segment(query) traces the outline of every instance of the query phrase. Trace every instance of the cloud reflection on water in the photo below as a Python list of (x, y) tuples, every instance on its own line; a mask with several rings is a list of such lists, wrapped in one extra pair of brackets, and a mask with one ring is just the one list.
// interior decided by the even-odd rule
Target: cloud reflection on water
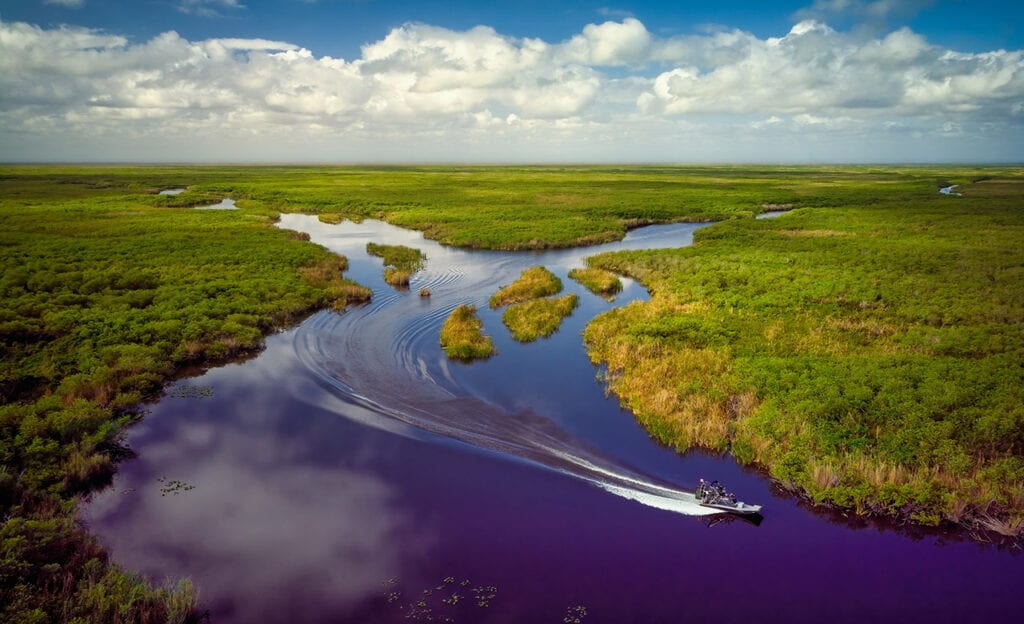
[[(343, 452), (306, 424), (320, 420), (311, 414), (297, 414), (269, 400), (274, 391), (247, 397), (217, 383), (218, 395), (210, 400), (166, 399), (156, 408), (167, 412), (146, 419), (132, 433), (145, 451), (118, 473), (114, 487), (96, 496), (83, 513), (121, 564), (158, 579), (166, 575), (191, 577), (200, 589), (204, 607), (232, 621), (311, 621), (328, 613), (344, 614), (381, 595), (381, 581), (395, 574), (404, 559), (422, 556), (433, 542), (431, 530), (402, 507), (400, 493), (374, 470), (376, 449), (371, 438), (364, 436), (355, 452)], [(248, 362), (250, 382), (276, 371), (273, 349), (267, 358)], [(162, 491), (158, 478), (179, 480), (195, 488), (176, 492)], [(279, 388), (282, 399), (305, 391), (293, 383), (291, 389)], [(222, 375), (223, 369), (209, 372), (203, 382)]]

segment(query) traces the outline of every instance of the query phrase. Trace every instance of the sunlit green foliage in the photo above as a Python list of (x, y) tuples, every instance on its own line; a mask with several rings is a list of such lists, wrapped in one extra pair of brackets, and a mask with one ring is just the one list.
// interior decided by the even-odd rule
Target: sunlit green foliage
[[(191, 167), (61, 167), (59, 187), (40, 195), (39, 189), (12, 189), (20, 198), (73, 196), (86, 189), (94, 196), (122, 193), (126, 187), (139, 192), (186, 186), (188, 191), (176, 196), (149, 196), (151, 206), (189, 206), (216, 203), (226, 196), (238, 200), (238, 206), (251, 213), (301, 212), (326, 215), (327, 220), (376, 218), (424, 232), (425, 237), (447, 244), (486, 249), (538, 249), (584, 245), (620, 239), (629, 228), (651, 223), (718, 220), (756, 215), (775, 206), (824, 207), (906, 201), (937, 191), (939, 186), (993, 176), (992, 168), (907, 167), (663, 166), (635, 167), (609, 166), (483, 167), (475, 166), (338, 167), (222, 166)], [(6, 167), (23, 181), (54, 179), (53, 167)]]
[(408, 287), (412, 275), (423, 267), (426, 257), (421, 250), (399, 245), (388, 245), (368, 242), (366, 248), (368, 254), (382, 258), (385, 266), (384, 275), (386, 283), (398, 287)]
[(160, 621), (181, 606), (180, 593), (161, 593), (109, 566), (101, 550), (69, 527), (74, 513), (73, 497), (111, 479), (120, 431), (135, 418), (138, 403), (158, 397), (164, 383), (184, 367), (215, 363), (261, 347), (263, 334), (291, 323), (314, 310), (369, 296), (367, 290), (343, 278), (344, 259), (307, 242), (308, 237), (275, 228), (267, 215), (246, 211), (199, 211), (181, 207), (221, 198), (221, 193), (156, 196), (150, 190), (181, 185), (168, 170), (126, 169), (111, 175), (89, 169), (60, 170), (16, 167), (0, 171), (0, 441), (0, 517), (4, 518), (0, 594), (4, 621)]
[(655, 293), (650, 304), (634, 304), (598, 317), (585, 332), (593, 359), (608, 363), (610, 385), (657, 437), (682, 449), (695, 445), (730, 450), (742, 461), (766, 465), (776, 478), (816, 499), (863, 511), (897, 514), (928, 524), (945, 519), (1019, 536), (1024, 526), (1024, 272), (1024, 181), (1019, 170), (999, 170), (1000, 177), (975, 183), (959, 179), (964, 197), (946, 197), (927, 187), (916, 198), (797, 210), (778, 219), (730, 221), (699, 231), (691, 248), (616, 253), (590, 258), (593, 265), (639, 278)]
[[(110, 480), (123, 428), (138, 417), (134, 408), (183, 367), (214, 363), (260, 347), (261, 336), (318, 308), (368, 300), (370, 291), (341, 277), (345, 262), (298, 235), (270, 227), (280, 211), (316, 213), (326, 222), (375, 218), (422, 231), (430, 239), (471, 248), (540, 249), (615, 240), (640, 224), (739, 218), (701, 232), (693, 249), (602, 256), (595, 266), (636, 276), (656, 291), (652, 301), (603, 316), (587, 331), (594, 358), (610, 363), (609, 381), (647, 427), (670, 445), (730, 448), (738, 458), (767, 465), (779, 480), (818, 499), (930, 521), (946, 518), (1020, 534), (1024, 502), (1022, 343), (1021, 170), (1012, 168), (832, 167), (53, 167), (0, 167), (0, 578), (0, 621), (61, 621), (162, 621), (192, 610), (192, 591), (154, 589), (108, 565), (101, 549), (73, 526), (74, 497)], [(465, 353), (493, 352), (473, 308), (457, 315), (481, 342)], [(796, 211), (772, 222), (747, 219), (776, 205), (792, 205)], [(239, 211), (193, 211), (227, 197), (236, 199)], [(939, 196), (938, 187), (958, 182), (964, 198)], [(159, 196), (156, 190), (187, 186), (180, 196)]]
[(341, 215), (333, 213), (321, 213), (316, 216), (318, 216), (318, 220), (324, 223), (331, 224), (340, 224), (344, 219)]
[(489, 357), (497, 352), (490, 336), (483, 334), (483, 327), (474, 305), (459, 305), (448, 317), (442, 327), (440, 334), (440, 345), (450, 359), (465, 360), (484, 359)]
[(105, 622), (146, 622), (176, 624), (198, 621), (196, 594), (190, 582), (185, 580), (168, 587), (153, 588), (147, 581), (108, 564), (106, 554), (96, 540), (75, 526), (71, 515), (58, 507), (48, 506), (36, 510), (32, 517), (16, 516), (6, 520), (0, 527), (0, 622), (64, 622), (76, 624), (89, 624)]
[(569, 294), (561, 297), (540, 298), (511, 305), (504, 311), (502, 318), (503, 322), (510, 330), (514, 339), (521, 342), (531, 342), (540, 337), (547, 337), (554, 333), (559, 327), (563, 319), (571, 314), (578, 304), (578, 296), (574, 294)]
[(490, 308), (497, 308), (502, 306), (556, 294), (562, 290), (562, 283), (560, 279), (543, 266), (536, 266), (525, 269), (513, 283), (500, 289), (489, 299)]
[(587, 268), (575, 268), (569, 271), (568, 277), (578, 282), (583, 285), (595, 294), (610, 299), (614, 297), (614, 295), (622, 290), (622, 283), (618, 276), (611, 272), (596, 268), (589, 267)]

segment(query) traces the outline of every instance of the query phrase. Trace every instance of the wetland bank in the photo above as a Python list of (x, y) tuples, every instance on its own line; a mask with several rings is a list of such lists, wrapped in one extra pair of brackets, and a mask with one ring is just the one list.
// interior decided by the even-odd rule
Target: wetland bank
[[(356, 283), (373, 289), (373, 302), (338, 313), (322, 311), (268, 340), (257, 358), (178, 382), (126, 436), (135, 454), (84, 510), (87, 523), (119, 563), (152, 579), (190, 577), (219, 622), (301, 615), (312, 622), (402, 619), (411, 596), (429, 588), (428, 608), (461, 621), (553, 620), (580, 606), (596, 621), (677, 621), (683, 611), (706, 619), (693, 600), (714, 590), (745, 620), (771, 610), (778, 618), (807, 622), (826, 609), (841, 621), (871, 619), (894, 608), (908, 617), (946, 621), (1016, 612), (1020, 559), (1011, 547), (977, 546), (968, 531), (858, 530), (861, 518), (883, 515), (919, 526), (958, 522), (982, 541), (1020, 532), (1021, 469), (1021, 172), (1017, 169), (831, 168), (17, 168), (4, 170), (3, 215), (5, 268), (5, 561), (21, 562), (2, 590), (10, 608), (101, 610), (94, 587), (111, 587), (109, 600), (180, 610), (167, 596), (133, 597), (96, 545), (79, 561), (88, 584), (46, 572), (65, 555), (20, 546), (19, 536), (44, 534), (89, 541), (68, 524), (74, 496), (101, 482), (134, 405), (154, 397), (176, 369), (260, 348), (260, 336), (316, 310), (361, 299)], [(765, 524), (706, 524), (605, 491), (566, 467), (581, 462), (687, 488), (700, 476), (723, 478), (746, 499), (767, 505)], [(514, 341), (486, 300), (531, 265), (550, 268), (580, 302), (557, 332), (529, 344)], [(499, 354), (468, 366), (447, 360), (437, 340), (441, 321), (460, 304), (474, 304)], [(404, 293), (383, 282), (381, 259), (366, 254), (370, 242), (424, 249), (427, 259)], [(566, 278), (569, 271), (589, 264), (631, 277), (612, 303)], [(805, 500), (841, 508), (848, 517), (836, 523), (808, 511)], [(791, 213), (766, 222), (749, 218), (772, 205), (793, 205)], [(330, 213), (357, 220), (331, 225), (309, 217), (278, 212)], [(238, 211), (191, 211), (228, 197), (236, 200)], [(674, 452), (692, 445), (731, 451), (732, 457)], [(441, 599), (458, 593), (491, 598), (454, 607)], [(787, 587), (810, 588), (809, 602), (792, 606)], [(177, 186), (189, 190), (161, 198), (154, 191)], [(937, 193), (954, 181), (962, 197)], [(976, 570), (969, 580), (940, 571)], [(683, 223), (725, 219), (711, 228)], [(735, 561), (760, 563), (737, 574)]]

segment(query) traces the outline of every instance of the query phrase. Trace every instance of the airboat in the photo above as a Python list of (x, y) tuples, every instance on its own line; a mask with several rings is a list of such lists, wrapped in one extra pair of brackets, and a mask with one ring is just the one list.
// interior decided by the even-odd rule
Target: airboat
[(701, 478), (695, 494), (698, 503), (702, 506), (737, 514), (746, 515), (759, 513), (762, 507), (761, 505), (752, 505), (738, 500), (734, 494), (726, 490), (724, 486), (717, 480), (708, 482)]

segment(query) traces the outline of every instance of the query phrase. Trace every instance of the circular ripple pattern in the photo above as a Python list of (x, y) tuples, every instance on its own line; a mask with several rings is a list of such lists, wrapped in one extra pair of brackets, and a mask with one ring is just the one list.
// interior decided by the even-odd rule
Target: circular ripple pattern
[[(320, 312), (301, 326), (294, 341), (297, 356), (333, 394), (368, 409), (381, 420), (373, 425), (392, 430), (394, 421), (512, 459), (548, 468), (589, 482), (612, 493), (655, 507), (689, 515), (707, 515), (719, 512), (698, 505), (692, 494), (632, 469), (563, 429), (555, 421), (531, 408), (512, 410), (482, 399), (466, 388), (438, 345), (439, 329), (452, 310), (460, 304), (473, 304), (493, 319), (497, 315), (486, 309), (489, 295), (515, 279), (525, 267), (542, 264), (560, 273), (567, 288), (575, 285), (564, 276), (572, 266), (583, 266), (582, 257), (595, 249), (529, 253), (472, 252), (453, 250), (419, 238), (409, 241), (410, 233), (384, 224), (364, 221), (355, 232), (346, 230), (346, 223), (329, 226), (299, 215), (282, 215), (281, 226), (309, 233), (312, 240), (349, 257), (350, 276), (374, 289), (373, 303), (341, 313)], [(414, 276), (409, 290), (399, 291), (383, 283), (381, 263), (363, 252), (368, 241), (403, 244), (427, 251), (427, 267)], [(640, 239), (642, 246), (666, 245), (665, 238), (646, 232)], [(417, 295), (420, 287), (431, 288), (430, 298)], [(694, 225), (680, 231), (691, 233)]]

